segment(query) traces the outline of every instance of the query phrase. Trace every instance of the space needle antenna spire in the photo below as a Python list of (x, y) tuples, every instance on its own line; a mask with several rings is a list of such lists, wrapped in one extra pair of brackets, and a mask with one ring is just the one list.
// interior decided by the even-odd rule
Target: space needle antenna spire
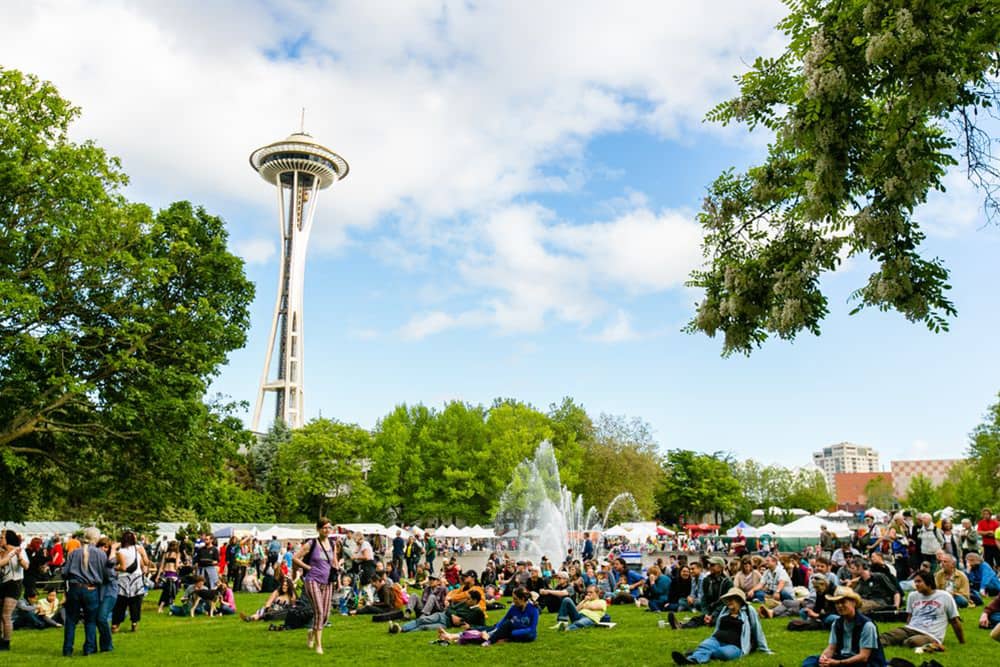
[(252, 430), (260, 432), (260, 421), (266, 397), (275, 393), (274, 419), (280, 419), (292, 429), (304, 426), (304, 374), (303, 295), (306, 252), (320, 191), (347, 176), (350, 167), (342, 157), (317, 142), (304, 131), (305, 110), (303, 106), (300, 117), (300, 131), (280, 141), (259, 148), (250, 155), (250, 164), (266, 182), (275, 187), (278, 199), (278, 223), (281, 241), (281, 251), (277, 294), (266, 355), (251, 425)]

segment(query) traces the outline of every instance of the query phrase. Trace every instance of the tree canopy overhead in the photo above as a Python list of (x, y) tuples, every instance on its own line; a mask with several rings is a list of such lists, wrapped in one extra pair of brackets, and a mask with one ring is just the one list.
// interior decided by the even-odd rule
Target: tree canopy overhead
[(924, 236), (914, 212), (933, 190), (943, 190), (942, 179), (949, 167), (962, 163), (972, 181), (983, 190), (989, 216), (1000, 212), (1000, 171), (983, 118), (997, 118), (996, 106), (1000, 93), (1000, 3), (975, 0), (786, 0), (790, 13), (778, 26), (789, 38), (787, 49), (776, 58), (757, 58), (749, 72), (737, 78), (740, 95), (713, 108), (707, 119), (723, 123), (740, 122), (774, 132), (765, 161), (741, 174), (728, 169), (711, 184), (698, 219), (705, 229), (703, 247), (706, 264), (692, 274), (691, 284), (705, 291), (687, 331), (723, 336), (723, 354), (749, 353), (772, 335), (791, 340), (803, 330), (818, 334), (829, 304), (819, 285), (822, 273), (834, 270), (844, 256), (868, 256), (877, 268), (854, 293), (855, 312), (866, 307), (894, 310), (939, 332), (957, 312), (948, 295), (948, 271), (939, 259), (923, 257), (919, 248)]
[[(244, 345), (254, 287), (244, 276), (242, 260), (227, 251), (228, 236), (222, 220), (184, 201), (155, 213), (146, 206), (127, 201), (120, 190), (127, 181), (118, 161), (92, 142), (74, 143), (67, 138), (68, 126), (80, 113), (49, 84), (13, 70), (0, 69), (0, 476), (57, 465), (61, 487), (78, 494), (96, 485), (151, 500), (153, 508), (185, 497), (195, 476), (184, 474), (191, 466), (218, 467), (231, 449), (227, 438), (210, 437), (225, 420), (211, 413), (203, 398), (209, 383), (232, 351)], [(166, 468), (173, 472), (174, 481), (163, 478)]]

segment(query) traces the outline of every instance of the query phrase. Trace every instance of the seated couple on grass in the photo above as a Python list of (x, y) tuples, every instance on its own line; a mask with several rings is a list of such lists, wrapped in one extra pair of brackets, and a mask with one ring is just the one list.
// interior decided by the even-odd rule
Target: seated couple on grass
[(485, 646), (508, 642), (516, 642), (525, 643), (534, 641), (537, 636), (537, 625), (539, 617), (539, 609), (529, 602), (530, 596), (525, 587), (518, 587), (513, 591), (512, 604), (501, 621), (492, 627), (480, 629), (468, 628), (459, 633), (448, 633), (443, 627), (438, 630), (439, 641), (444, 643), (477, 644)]

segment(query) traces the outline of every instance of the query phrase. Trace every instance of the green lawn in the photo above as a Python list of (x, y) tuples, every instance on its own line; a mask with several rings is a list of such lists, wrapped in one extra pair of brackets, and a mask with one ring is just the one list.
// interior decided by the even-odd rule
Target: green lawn
[[(305, 647), (306, 631), (268, 632), (266, 623), (242, 623), (238, 617), (214, 618), (176, 618), (157, 614), (151, 602), (146, 607), (139, 632), (116, 635), (114, 654), (91, 656), (86, 663), (159, 665), (224, 663), (232, 665), (275, 665), (290, 658), (312, 661), (352, 660), (359, 665), (438, 665), (467, 664), (469, 660), (490, 660), (493, 665), (524, 664), (525, 657), (539, 665), (671, 665), (670, 651), (691, 649), (710, 632), (706, 630), (675, 631), (657, 628), (657, 620), (666, 617), (629, 607), (612, 607), (611, 614), (618, 627), (563, 633), (547, 629), (556, 622), (552, 615), (542, 614), (539, 639), (531, 645), (469, 646), (431, 646), (432, 631), (388, 636), (385, 624), (373, 624), (369, 618), (332, 617), (333, 626), (325, 632), (326, 655), (317, 656)], [(754, 655), (739, 664), (797, 666), (805, 656), (822, 651), (828, 635), (819, 632), (791, 633), (785, 630), (786, 623), (779, 619), (764, 621), (766, 636), (776, 655)], [(1000, 643), (990, 640), (987, 632), (976, 628), (979, 610), (965, 610), (963, 617), (969, 643), (961, 647), (950, 631), (945, 643), (950, 650), (937, 658), (945, 665), (988, 665), (1000, 663)], [(62, 630), (54, 629), (42, 631), (16, 630), (10, 653), (0, 653), (0, 664), (61, 665)], [(267, 596), (237, 594), (240, 609), (252, 612)], [(919, 664), (923, 658), (903, 649), (887, 649), (887, 657), (903, 656)], [(77, 631), (76, 660), (82, 659), (82, 625)], [(499, 620), (503, 612), (490, 612), (491, 621)]]

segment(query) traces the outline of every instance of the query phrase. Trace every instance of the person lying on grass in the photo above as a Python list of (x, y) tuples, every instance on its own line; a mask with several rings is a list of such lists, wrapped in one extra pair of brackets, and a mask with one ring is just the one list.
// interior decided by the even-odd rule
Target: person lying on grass
[(558, 622), (554, 629), (564, 630), (568, 631), (582, 629), (595, 626), (606, 615), (607, 603), (601, 596), (596, 586), (590, 586), (586, 588), (585, 598), (575, 605), (571, 598), (564, 598), (558, 613)]
[(401, 625), (394, 622), (389, 622), (388, 633), (394, 634), (425, 630), (435, 630), (439, 628), (458, 627), (467, 629), (486, 626), (485, 614), (480, 605), (482, 601), (482, 596), (478, 588), (473, 588), (468, 593), (467, 601), (449, 605), (445, 611), (425, 615)]
[(827, 599), (834, 603), (839, 617), (832, 625), (828, 645), (822, 654), (807, 657), (802, 663), (802, 667), (831, 667), (837, 665), (855, 665), (869, 667), (885, 667), (887, 664), (875, 623), (858, 611), (862, 601), (861, 596), (848, 586), (839, 586)]
[(460, 633), (449, 633), (443, 628), (438, 629), (439, 640), (451, 643), (467, 644), (471, 643), (485, 645), (512, 642), (525, 643), (534, 641), (537, 637), (537, 627), (539, 616), (538, 608), (529, 602), (530, 596), (525, 587), (519, 587), (513, 591), (512, 604), (501, 621), (494, 626), (482, 630), (468, 629)]
[(702, 664), (714, 660), (728, 661), (738, 659), (755, 651), (766, 653), (773, 653), (768, 646), (760, 621), (754, 608), (747, 603), (747, 597), (743, 590), (737, 587), (733, 587), (719, 599), (725, 606), (725, 610), (718, 614), (715, 620), (715, 630), (712, 635), (700, 643), (696, 649), (686, 654), (676, 651), (672, 652), (673, 664)]

